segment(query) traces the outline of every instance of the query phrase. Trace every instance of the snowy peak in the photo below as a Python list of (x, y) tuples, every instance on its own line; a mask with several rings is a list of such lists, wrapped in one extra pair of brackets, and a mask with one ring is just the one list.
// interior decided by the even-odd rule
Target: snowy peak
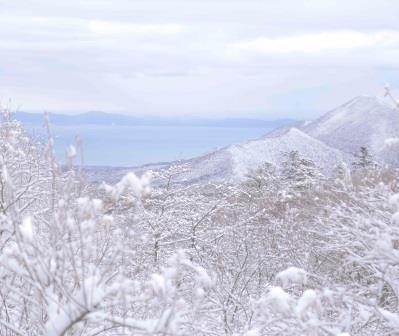
[[(306, 139), (312, 141), (318, 141), (310, 136), (299, 129), (295, 127), (292, 127), (287, 129), (279, 135), (274, 137), (284, 138), (297, 139)], [(265, 138), (271, 138), (273, 137), (272, 133), (270, 136), (266, 136)]]
[(290, 128), (288, 129), (283, 129), (278, 134), (274, 133), (267, 135), (260, 139), (248, 141), (242, 144), (232, 145), (225, 148), (194, 159), (188, 160), (189, 167), (189, 171), (180, 176), (181, 180), (196, 182), (214, 180), (219, 180), (242, 181), (250, 170), (257, 169), (261, 164), (268, 162), (280, 168), (285, 159), (285, 155), (291, 151), (298, 151), (302, 156), (312, 160), (324, 173), (329, 173), (336, 164), (345, 161), (345, 156), (338, 150), (330, 147), (318, 140), (310, 136), (297, 128)]
[(358, 151), (361, 146), (367, 146), (374, 154), (378, 154), (384, 146), (384, 143), (387, 138), (394, 137), (399, 135), (399, 112), (388, 104), (376, 97), (364, 96), (360, 96), (353, 99), (302, 128), (304, 132), (324, 142), (330, 146), (352, 154)]
[(294, 150), (298, 151), (301, 155), (313, 161), (324, 171), (328, 171), (338, 163), (344, 161), (345, 159), (341, 152), (328, 146), (320, 141), (306, 134), (302, 131), (296, 128), (290, 128), (281, 134), (268, 136), (258, 140), (250, 141), (241, 145), (232, 146), (228, 148), (233, 165), (232, 170), (234, 175), (239, 178), (244, 176), (249, 170), (255, 168), (264, 162), (269, 162), (279, 167), (284, 160), (286, 153)]
[(399, 112), (389, 105), (376, 97), (368, 96), (359, 96), (329, 112), (317, 120), (290, 128), (282, 128), (274, 131), (259, 139), (250, 141), (240, 144), (230, 146), (216, 152), (191, 160), (192, 174), (199, 180), (216, 177), (237, 180), (242, 179), (251, 169), (255, 169), (263, 163), (268, 162), (279, 167), (285, 159), (286, 153), (294, 150), (299, 152), (301, 156), (305, 157), (313, 161), (327, 176), (335, 166), (342, 162), (352, 162), (353, 154), (357, 152), (361, 146), (366, 146), (376, 158), (388, 162), (387, 157), (384, 152), (385, 140), (388, 138), (399, 137)]
[(375, 108), (381, 108), (382, 106), (387, 107), (392, 107), (382, 99), (376, 96), (361, 95), (352, 99), (346, 103), (341, 106), (341, 107), (345, 107), (351, 109), (369, 110)]
[(233, 182), (242, 181), (250, 170), (258, 168), (261, 164), (268, 162), (279, 168), (286, 158), (286, 154), (292, 151), (298, 151), (302, 157), (312, 160), (326, 175), (330, 174), (335, 166), (342, 162), (352, 162), (353, 154), (357, 152), (361, 146), (366, 146), (374, 154), (376, 159), (389, 163), (393, 156), (385, 151), (385, 139), (399, 137), (399, 112), (383, 101), (375, 97), (365, 96), (358, 96), (314, 121), (299, 124), (295, 127), (277, 129), (259, 139), (231, 146), (182, 162), (189, 169), (178, 176), (178, 181), (183, 183), (204, 182), (212, 180), (229, 180)]
[(322, 135), (327, 132), (335, 130), (352, 123), (368, 123), (377, 118), (380, 119), (383, 117), (389, 117), (394, 113), (393, 108), (376, 97), (366, 96), (359, 96), (322, 116), (322, 117), (310, 123), (303, 128), (304, 131), (315, 136)]

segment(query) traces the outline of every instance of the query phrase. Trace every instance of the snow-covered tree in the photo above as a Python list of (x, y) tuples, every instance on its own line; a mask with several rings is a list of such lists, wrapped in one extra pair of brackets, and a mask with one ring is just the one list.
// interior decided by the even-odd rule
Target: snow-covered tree
[(292, 151), (288, 153), (287, 152), (285, 161), (283, 161), (282, 166), (282, 177), (293, 191), (299, 191), (297, 192), (305, 191), (310, 189), (316, 184), (317, 180), (321, 175), (319, 170), (316, 166), (314, 162), (306, 158), (302, 157), (298, 151)]
[[(196, 316), (213, 282), (205, 270), (192, 262), (190, 257), (178, 250), (153, 274), (137, 274), (137, 260), (133, 257), (138, 249), (134, 242), (140, 239), (125, 229), (127, 223), (119, 222), (110, 213), (119, 203), (138, 211), (142, 196), (148, 192), (148, 177), (139, 178), (131, 172), (114, 186), (105, 185), (95, 192), (102, 199), (93, 197), (82, 185), (81, 178), (73, 168), (65, 172), (60, 169), (52, 154), (52, 138), (42, 154), (24, 133), (20, 125), (6, 117), (0, 125), (1, 147), (1, 213), (0, 222), (2, 233), (0, 262), (2, 266), (0, 274), (1, 285), (0, 333), (6, 335), (112, 335), (116, 333), (131, 333), (151, 335), (191, 333), (197, 326)], [(75, 157), (76, 152), (72, 146), (68, 151), (70, 161)]]
[(355, 161), (351, 164), (356, 169), (363, 170), (371, 167), (375, 165), (375, 163), (372, 156), (367, 148), (368, 147), (363, 146), (359, 148), (359, 152), (354, 154)]
[(48, 145), (35, 144), (26, 134), (21, 124), (13, 121), (6, 112), (0, 126), (0, 334), (9, 336), (22, 335), (86, 336), (103, 335), (192, 335), (196, 336), (237, 335), (394, 335), (398, 333), (398, 278), (399, 260), (397, 255), (399, 238), (397, 214), (398, 202), (398, 171), (390, 167), (375, 167), (368, 155), (358, 157), (360, 170), (355, 165), (351, 171), (345, 164), (338, 165), (331, 174), (324, 177), (315, 164), (295, 151), (287, 154), (282, 170), (267, 163), (250, 171), (242, 183), (223, 181), (204, 183), (187, 183), (179, 177), (190, 168), (179, 164), (151, 174), (127, 174), (114, 184), (90, 184), (74, 162), (79, 153), (73, 145), (67, 151), (68, 166), (62, 168), (54, 158), (50, 127)]

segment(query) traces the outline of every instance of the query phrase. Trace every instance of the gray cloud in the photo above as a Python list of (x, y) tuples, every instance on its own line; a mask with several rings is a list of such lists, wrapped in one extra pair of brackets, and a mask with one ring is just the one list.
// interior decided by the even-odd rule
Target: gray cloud
[(306, 1), (210, 0), (182, 0), (168, 1), (136, 0), (100, 1), (18, 0), (0, 1), (0, 95), (2, 99), (10, 98), (26, 110), (52, 110), (74, 112), (96, 109), (136, 114), (194, 115), (211, 116), (243, 115), (270, 117), (285, 116), (303, 118), (310, 118), (357, 94), (380, 94), (385, 81), (390, 81), (393, 87), (399, 87), (399, 21), (397, 17), (399, 2), (388, 0), (371, 1), (311, 0)]

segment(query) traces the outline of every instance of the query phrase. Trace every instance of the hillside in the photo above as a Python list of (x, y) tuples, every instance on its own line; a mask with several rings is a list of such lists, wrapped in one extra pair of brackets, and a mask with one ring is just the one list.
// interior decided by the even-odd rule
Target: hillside
[(338, 162), (348, 161), (349, 156), (336, 149), (332, 148), (318, 140), (308, 135), (296, 128), (285, 129), (281, 134), (267, 136), (241, 144), (236, 145), (232, 145), (218, 151), (187, 161), (186, 162), (190, 168), (189, 172), (183, 174), (179, 179), (193, 182), (197, 181), (216, 180), (226, 179), (232, 181), (241, 181), (249, 171), (256, 168), (264, 162), (269, 162), (279, 167), (284, 160), (285, 154), (291, 151), (296, 150), (303, 156), (312, 160), (320, 167), (323, 172), (328, 174)]
[(390, 105), (376, 97), (364, 96), (359, 96), (320, 117), (314, 121), (306, 123), (298, 123), (296, 128), (283, 127), (272, 131), (259, 139), (236, 145), (232, 145), (218, 151), (187, 161), (192, 170), (184, 175), (184, 179), (191, 181), (197, 181), (215, 179), (241, 180), (250, 169), (254, 169), (264, 162), (268, 162), (280, 167), (286, 153), (296, 149), (303, 156), (315, 162), (325, 174), (329, 174), (335, 165), (341, 162), (350, 163), (353, 159), (353, 154), (357, 152), (361, 146), (366, 146), (374, 156), (376, 160), (382, 163), (395, 164), (399, 163), (395, 156), (385, 146), (386, 139), (399, 136), (399, 112)]
[(385, 139), (399, 136), (399, 112), (390, 105), (381, 100), (376, 97), (364, 96), (359, 96), (331, 111), (314, 121), (303, 127), (302, 130), (309, 135), (320, 140), (330, 146), (338, 149), (349, 154), (353, 154), (357, 152), (361, 146), (365, 146), (381, 161), (391, 163), (392, 160), (386, 155), (383, 155), (385, 144)]
[[(241, 181), (249, 171), (256, 168), (265, 161), (279, 167), (284, 159), (284, 155), (291, 151), (296, 150), (303, 156), (315, 162), (325, 174), (329, 174), (334, 167), (341, 162), (351, 163), (353, 159), (353, 154), (357, 152), (361, 146), (366, 146), (379, 162), (398, 165), (399, 161), (385, 145), (385, 139), (399, 136), (399, 112), (383, 101), (375, 97), (359, 96), (311, 122), (297, 122), (296, 128), (284, 126), (273, 131), (258, 139), (235, 145), (231, 145), (216, 151), (184, 161), (162, 164), (162, 168), (166, 168), (172, 165), (185, 165), (189, 170), (176, 178), (180, 182), (199, 182), (226, 179), (230, 181)], [(110, 174), (119, 177), (128, 170), (124, 169), (116, 169)], [(152, 165), (144, 167), (133, 168), (139, 173)], [(156, 171), (158, 166), (154, 165)]]

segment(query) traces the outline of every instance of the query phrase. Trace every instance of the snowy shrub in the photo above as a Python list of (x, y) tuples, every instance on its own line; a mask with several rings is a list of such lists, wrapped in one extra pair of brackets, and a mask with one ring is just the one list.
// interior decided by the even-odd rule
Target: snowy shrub
[(44, 145), (34, 143), (26, 134), (22, 126), (4, 113), (0, 130), (0, 335), (74, 335), (193, 335), (197, 336), (234, 335), (256, 336), (283, 335), (393, 335), (398, 333), (399, 319), (399, 221), (398, 170), (375, 165), (365, 148), (359, 152), (352, 167), (342, 164), (332, 168), (332, 176), (323, 176), (316, 164), (294, 152), (288, 153), (281, 170), (267, 163), (250, 171), (244, 183), (175, 183), (175, 177), (190, 170), (186, 165), (177, 165), (149, 174), (128, 173), (115, 184), (91, 184), (86, 181), (84, 169), (74, 164), (79, 155), (79, 146), (71, 146), (66, 151), (68, 166), (60, 166), (54, 157), (50, 128), (47, 123), (49, 142)]

